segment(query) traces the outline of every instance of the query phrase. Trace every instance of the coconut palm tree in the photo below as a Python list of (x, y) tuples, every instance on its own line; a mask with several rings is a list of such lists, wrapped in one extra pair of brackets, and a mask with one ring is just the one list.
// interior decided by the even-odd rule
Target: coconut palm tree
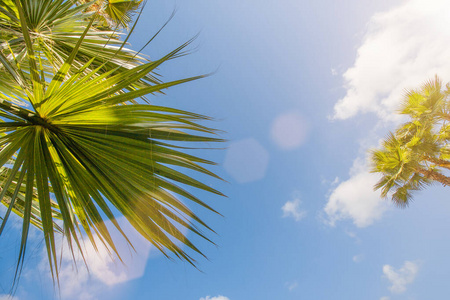
[(386, 197), (392, 191), (392, 199), (398, 206), (406, 206), (412, 198), (412, 192), (421, 189), (434, 182), (438, 182), (445, 186), (450, 185), (450, 177), (445, 175), (445, 170), (450, 170), (450, 160), (448, 143), (450, 134), (447, 122), (449, 114), (448, 105), (449, 86), (442, 92), (442, 82), (437, 78), (428, 82), (419, 90), (408, 91), (399, 113), (409, 115), (411, 121), (404, 124), (393, 133), (389, 133), (388, 137), (383, 141), (382, 149), (372, 150), (372, 172), (383, 174), (381, 180), (375, 185), (375, 189), (382, 189), (381, 196)]
[[(185, 174), (182, 170), (190, 170), (218, 178), (202, 165), (213, 165), (211, 161), (186, 153), (186, 143), (219, 142), (214, 130), (199, 123), (210, 119), (199, 114), (148, 104), (138, 99), (146, 95), (160, 92), (164, 89), (204, 77), (200, 76), (163, 83), (150, 83), (148, 75), (167, 61), (180, 55), (189, 43), (185, 43), (158, 60), (145, 62), (139, 61), (124, 67), (114, 60), (120, 53), (116, 48), (111, 58), (98, 58), (104, 54), (88, 56), (83, 51), (92, 41), (93, 18), (72, 46), (65, 50), (69, 54), (61, 57), (63, 61), (59, 66), (51, 61), (57, 52), (46, 53), (45, 46), (40, 45), (39, 34), (30, 33), (30, 25), (41, 11), (33, 0), (0, 1), (5, 9), (0, 10), (18, 25), (11, 30), (13, 38), (5, 38), (0, 56), (4, 74), (13, 85), (0, 94), (0, 162), (3, 182), (0, 197), (7, 210), (0, 227), (1, 234), (12, 211), (23, 217), (22, 235), (16, 277), (20, 276), (25, 255), (30, 224), (34, 224), (41, 228), (48, 255), (48, 260), (54, 279), (58, 280), (58, 257), (56, 251), (55, 235), (62, 232), (72, 253), (79, 252), (83, 254), (81, 240), (84, 234), (94, 246), (99, 241), (120, 258), (104, 220), (109, 220), (117, 230), (127, 237), (115, 219), (118, 211), (144, 237), (167, 256), (173, 255), (194, 265), (196, 260), (178, 244), (180, 242), (193, 252), (203, 254), (179, 229), (180, 226), (209, 241), (202, 229), (211, 229), (180, 200), (180, 196), (208, 210), (215, 212), (211, 207), (189, 192), (190, 187), (221, 195), (219, 191)], [(53, 9), (68, 2), (43, 0), (41, 8)], [(56, 218), (62, 220), (61, 229), (55, 222)], [(82, 22), (75, 13), (71, 18)], [(66, 9), (80, 9), (68, 5)], [(20, 51), (19, 43), (25, 48)]]

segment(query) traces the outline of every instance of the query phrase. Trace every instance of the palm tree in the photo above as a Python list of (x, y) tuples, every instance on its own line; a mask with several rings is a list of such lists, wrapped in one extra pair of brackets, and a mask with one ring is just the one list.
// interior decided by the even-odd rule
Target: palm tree
[(94, 2), (85, 0), (78, 0), (77, 2), (81, 4), (90, 3), (90, 6), (85, 10), (97, 12), (102, 21), (102, 25), (106, 27), (111, 29), (118, 26), (123, 27), (127, 27), (130, 22), (132, 21), (132, 17), (142, 3), (142, 0), (98, 0)]
[(406, 206), (412, 198), (412, 192), (421, 189), (434, 182), (438, 182), (445, 186), (450, 186), (450, 177), (444, 175), (445, 170), (450, 169), (450, 158), (448, 145), (450, 134), (447, 122), (449, 114), (448, 105), (449, 86), (442, 92), (442, 82), (437, 78), (428, 82), (419, 90), (409, 91), (399, 113), (411, 116), (411, 121), (404, 124), (393, 133), (389, 133), (388, 137), (383, 141), (382, 149), (372, 150), (372, 172), (383, 174), (381, 180), (375, 185), (375, 189), (382, 189), (381, 195), (386, 198), (391, 190), (392, 192), (391, 198), (398, 206)]
[[(202, 229), (212, 230), (178, 198), (180, 196), (214, 212), (212, 208), (192, 194), (183, 185), (221, 195), (219, 191), (181, 172), (181, 168), (220, 178), (201, 165), (215, 163), (186, 153), (186, 142), (221, 142), (214, 135), (216, 131), (199, 123), (210, 119), (206, 116), (166, 107), (146, 104), (138, 99), (146, 95), (160, 92), (164, 89), (204, 77), (200, 76), (164, 83), (148, 81), (149, 74), (169, 60), (182, 54), (189, 42), (182, 45), (158, 60), (150, 62), (135, 61), (123, 68), (114, 55), (120, 56), (120, 50), (115, 49), (110, 57), (89, 56), (83, 51), (91, 44), (93, 18), (73, 46), (68, 48), (59, 67), (52, 61), (58, 50), (49, 53), (29, 27), (36, 16), (36, 3), (42, 4), (41, 8), (52, 9), (70, 2), (58, 1), (15, 0), (2, 2), (1, 12), (18, 24), (11, 29), (11, 36), (4, 38), (0, 54), (4, 75), (13, 85), (4, 88), (0, 97), (0, 162), (3, 181), (0, 199), (7, 209), (0, 228), (2, 232), (12, 211), (23, 217), (22, 236), (15, 278), (21, 275), (30, 224), (34, 224), (42, 229), (53, 278), (58, 280), (58, 257), (56, 253), (55, 234), (62, 232), (72, 253), (79, 251), (83, 254), (80, 240), (84, 234), (95, 247), (97, 239), (120, 258), (108, 229), (104, 224), (104, 219), (110, 220), (117, 230), (127, 237), (115, 220), (117, 210), (137, 231), (167, 256), (171, 254), (194, 265), (196, 260), (175, 241), (179, 241), (195, 253), (204, 254), (177, 228), (181, 226), (209, 241)], [(80, 7), (66, 6), (73, 20), (84, 22), (78, 15)], [(56, 218), (63, 221), (60, 229), (55, 222)], [(20, 51), (20, 42), (25, 48)], [(9, 56), (3, 53), (8, 48)]]
[[(125, 43), (118, 39), (119, 34), (111, 28), (102, 27), (102, 20), (97, 18), (92, 19), (96, 12), (86, 12), (92, 3), (75, 6), (72, 1), (64, 0), (21, 0), (23, 12), (26, 17), (26, 22), (20, 22), (16, 1), (9, 1), (0, 1), (0, 61), (14, 61), (21, 66), (25, 76), (29, 73), (27, 49), (23, 31), (30, 37), (32, 47), (36, 57), (34, 59), (40, 61), (42, 65), (41, 73), (46, 76), (58, 70), (67, 59), (82, 35), (86, 27), (90, 28), (81, 44), (73, 61), (74, 67), (71, 71), (82, 70), (86, 73), (94, 69), (98, 69), (97, 74), (103, 74), (114, 69), (113, 75), (150, 61), (147, 58), (132, 50), (124, 47)], [(11, 97), (15, 97), (12, 91), (21, 89), (11, 78), (3, 65), (0, 69), (0, 92), (4, 93)], [(153, 73), (150, 73), (132, 85), (133, 88), (144, 87), (161, 82)], [(82, 66), (90, 59), (94, 59), (89, 68), (83, 70)], [(92, 26), (87, 25), (92, 21)], [(14, 101), (20, 102), (19, 98)]]

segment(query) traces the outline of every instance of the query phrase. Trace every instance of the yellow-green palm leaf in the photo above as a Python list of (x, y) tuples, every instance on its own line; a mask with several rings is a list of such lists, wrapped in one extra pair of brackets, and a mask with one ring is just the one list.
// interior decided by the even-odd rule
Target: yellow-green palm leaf
[(379, 182), (375, 185), (375, 189), (381, 189), (381, 195), (386, 198), (390, 192), (393, 202), (400, 206), (406, 206), (412, 198), (413, 192), (421, 189), (434, 182), (439, 182), (445, 186), (450, 185), (450, 178), (446, 174), (450, 168), (450, 153), (448, 145), (449, 139), (449, 105), (449, 86), (444, 90), (441, 82), (438, 77), (425, 83), (420, 89), (409, 91), (406, 96), (399, 113), (409, 116), (411, 120), (398, 128), (394, 133), (390, 133), (383, 143), (382, 148), (372, 151), (372, 172), (380, 173), (382, 177)]
[[(74, 71), (81, 68), (88, 60), (93, 60), (86, 72), (98, 67), (97, 73), (101, 74), (113, 70), (113, 74), (118, 74), (123, 70), (127, 70), (149, 61), (134, 51), (126, 48), (118, 38), (118, 34), (111, 29), (98, 29), (98, 18), (94, 17), (95, 12), (85, 12), (91, 3), (76, 6), (73, 1), (63, 0), (23, 0), (19, 1), (26, 22), (20, 22), (19, 12), (16, 1), (8, 1), (0, 0), (0, 53), (2, 59), (18, 65), (26, 78), (30, 70), (28, 62), (27, 48), (25, 38), (29, 39), (34, 52), (34, 60), (40, 63), (38, 71), (49, 80), (69, 57), (85, 29), (93, 19), (93, 24), (86, 33), (82, 44), (80, 44), (76, 55), (72, 61)], [(21, 88), (6, 75), (7, 71), (3, 65), (0, 69), (0, 92), (13, 96), (12, 92)], [(138, 88), (160, 83), (156, 77), (150, 73), (132, 84), (131, 88)]]
[[(176, 56), (185, 48), (185, 44), (158, 60), (127, 69), (119, 67), (99, 75), (98, 70), (104, 66), (94, 66), (97, 57), (92, 58), (78, 70), (73, 70), (73, 63), (90, 29), (88, 25), (66, 60), (50, 79), (40, 71), (44, 63), (36, 58), (32, 39), (29, 35), (24, 21), (26, 12), (16, 0), (17, 10), (25, 45), (29, 75), (24, 75), (23, 68), (17, 60), (2, 59), (2, 64), (8, 75), (18, 86), (14, 93), (15, 98), (5, 94), (0, 97), (0, 114), (4, 122), (0, 122), (0, 165), (5, 169), (3, 191), (13, 191), (1, 194), (3, 203), (10, 209), (20, 206), (23, 218), (22, 237), (16, 276), (20, 272), (25, 253), (30, 223), (38, 223), (42, 229), (52, 271), (58, 278), (58, 261), (55, 244), (55, 234), (59, 229), (54, 222), (56, 217), (62, 219), (62, 230), (71, 250), (83, 252), (80, 241), (84, 234), (95, 244), (94, 234), (99, 236), (101, 242), (118, 255), (104, 220), (110, 220), (118, 230), (124, 234), (115, 220), (115, 211), (124, 216), (138, 232), (157, 248), (167, 255), (172, 254), (193, 264), (195, 260), (176, 241), (180, 242), (195, 252), (202, 254), (179, 229), (180, 225), (208, 240), (200, 228), (211, 229), (180, 200), (180, 196), (212, 211), (213, 209), (188, 191), (192, 187), (219, 195), (223, 195), (210, 186), (187, 175), (182, 170), (191, 170), (218, 178), (203, 166), (214, 164), (207, 160), (185, 153), (179, 143), (220, 142), (214, 135), (216, 131), (199, 123), (210, 119), (201, 115), (166, 107), (136, 103), (135, 99), (176, 85), (203, 77), (199, 76), (170, 82), (138, 87), (137, 83), (166, 61)], [(23, 105), (15, 104), (17, 98)]]

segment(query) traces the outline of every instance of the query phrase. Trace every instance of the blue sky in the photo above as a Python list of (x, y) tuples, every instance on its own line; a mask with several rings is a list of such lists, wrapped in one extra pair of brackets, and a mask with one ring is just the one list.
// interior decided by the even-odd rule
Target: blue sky
[[(218, 216), (192, 207), (218, 234), (211, 236), (218, 247), (193, 238), (209, 259), (198, 258), (200, 271), (185, 263), (168, 260), (130, 231), (139, 253), (126, 257), (128, 268), (108, 261), (104, 252), (102, 257), (92, 256), (90, 276), (80, 263), (76, 274), (67, 257), (63, 257), (61, 288), (61, 299), (243, 300), (290, 299), (397, 300), (444, 299), (450, 292), (449, 222), (450, 206), (447, 189), (437, 185), (417, 194), (409, 209), (398, 209), (371, 189), (378, 176), (368, 173), (367, 150), (378, 145), (380, 139), (401, 121), (395, 112), (405, 90), (417, 87), (437, 74), (446, 82), (450, 81), (450, 39), (449, 2), (440, 0), (380, 1), (359, 0), (339, 1), (322, 0), (316, 1), (273, 0), (261, 1), (149, 0), (131, 41), (134, 49), (139, 49), (177, 8), (176, 16), (144, 53), (157, 58), (200, 32), (199, 38), (192, 44), (193, 54), (163, 65), (161, 72), (167, 80), (216, 71), (213, 76), (170, 89), (166, 95), (151, 99), (155, 103), (214, 116), (213, 126), (225, 131), (223, 137), (229, 140), (224, 150), (203, 151), (199, 154), (220, 163), (213, 170), (228, 182), (222, 182), (208, 178), (201, 178), (229, 196), (225, 198), (195, 192), (225, 217)], [(39, 232), (34, 230), (21, 281), (13, 300), (59, 298), (51, 283)], [(18, 251), (19, 231), (14, 224), (0, 242), (1, 250), (0, 300), (5, 299)], [(123, 252), (131, 253), (123, 242)]]

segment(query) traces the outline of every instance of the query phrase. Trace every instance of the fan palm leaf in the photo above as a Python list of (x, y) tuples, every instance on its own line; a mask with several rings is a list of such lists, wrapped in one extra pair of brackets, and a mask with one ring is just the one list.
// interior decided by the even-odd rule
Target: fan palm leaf
[(421, 89), (409, 91), (406, 95), (405, 99), (399, 112), (410, 116), (411, 120), (397, 129), (395, 133), (390, 133), (384, 141), (381, 149), (373, 150), (371, 155), (372, 165), (372, 172), (381, 173), (382, 177), (374, 188), (381, 189), (381, 194), (384, 198), (392, 191), (392, 199), (398, 206), (406, 206), (412, 198), (412, 192), (421, 189), (434, 182), (439, 182), (445, 186), (450, 184), (450, 178), (444, 175), (444, 171), (450, 169), (450, 152), (447, 145), (449, 138), (449, 128), (447, 123), (448, 115), (448, 91), (442, 91), (443, 87), (441, 81), (437, 77), (423, 85)]
[(143, 0), (107, 0), (105, 4), (106, 4), (105, 12), (113, 23), (125, 27), (132, 21), (132, 17), (141, 4)]
[(429, 179), (420, 174), (419, 170), (424, 168), (420, 163), (416, 153), (409, 148), (404, 146), (401, 140), (396, 137), (392, 132), (384, 141), (381, 149), (373, 150), (371, 155), (372, 167), (372, 172), (381, 173), (383, 176), (375, 186), (374, 189), (381, 189), (381, 197), (387, 197), (389, 192), (393, 190), (392, 200), (400, 207), (407, 206), (411, 198), (412, 200), (411, 191), (419, 190), (432, 182)]
[[(98, 76), (98, 71), (103, 65), (93, 67), (96, 61), (96, 56), (86, 62), (78, 72), (71, 71), (78, 54), (91, 29), (88, 25), (65, 61), (49, 80), (41, 71), (45, 63), (39, 60), (25, 20), (26, 10), (22, 8), (21, 1), (15, 0), (16, 8), (25, 44), (29, 75), (24, 74), (22, 64), (16, 60), (3, 60), (2, 64), (9, 76), (18, 86), (13, 96), (0, 95), (0, 112), (3, 120), (0, 124), (0, 164), (4, 167), (2, 201), (8, 208), (8, 212), (20, 205), (23, 218), (22, 235), (16, 276), (20, 275), (25, 255), (30, 224), (38, 223), (42, 229), (49, 262), (54, 278), (58, 279), (58, 258), (56, 254), (55, 233), (58, 229), (54, 221), (59, 217), (62, 221), (62, 230), (72, 253), (79, 251), (83, 254), (80, 240), (85, 234), (95, 247), (96, 242), (95, 235), (109, 249), (120, 257), (104, 221), (109, 219), (117, 230), (126, 236), (115, 219), (117, 212), (125, 217), (138, 232), (167, 256), (174, 255), (195, 265), (195, 259), (177, 243), (180, 242), (196, 253), (203, 254), (179, 229), (180, 225), (209, 241), (201, 228), (210, 229), (199, 217), (180, 200), (181, 196), (215, 213), (211, 207), (189, 192), (190, 187), (220, 195), (219, 191), (181, 171), (189, 170), (220, 178), (202, 166), (215, 164), (210, 161), (185, 153), (179, 144), (189, 142), (221, 142), (214, 135), (216, 131), (199, 123), (210, 119), (206, 116), (166, 107), (136, 103), (136, 98), (203, 77), (199, 76), (138, 88), (137, 83), (166, 61), (180, 54), (189, 43), (184, 44), (160, 59), (126, 69), (119, 66)], [(14, 104), (18, 98), (23, 105)]]
[(78, 3), (83, 4), (88, 3), (90, 4), (87, 9), (87, 11), (97, 11), (103, 22), (103, 25), (108, 28), (113, 28), (118, 26), (123, 27), (127, 27), (130, 22), (132, 21), (132, 17), (142, 3), (142, 0), (97, 0), (93, 1), (83, 0), (78, 0)]
[[(14, 61), (26, 76), (30, 71), (27, 61), (30, 56), (26, 54), (25, 37), (30, 39), (36, 61), (40, 61), (39, 72), (48, 79), (54, 76), (56, 72), (68, 58), (86, 28), (89, 24), (95, 12), (84, 12), (91, 3), (75, 6), (72, 1), (62, 0), (20, 0), (21, 5), (26, 22), (20, 22), (19, 11), (15, 1), (0, 1), (0, 50), (3, 60)], [(118, 34), (111, 29), (102, 30), (95, 26), (91, 26), (86, 34), (72, 62), (75, 70), (80, 69), (88, 60), (95, 58), (87, 71), (102, 66), (98, 71), (99, 75), (114, 69), (114, 75), (124, 70), (128, 70), (149, 60), (131, 49), (127, 49), (118, 38)], [(160, 83), (155, 74), (150, 73), (133, 83), (132, 88), (138, 88)], [(0, 92), (13, 96), (10, 92), (19, 89), (17, 82), (7, 79), (0, 82)], [(6, 72), (3, 66), (0, 70), (3, 79)], [(94, 20), (93, 25), (98, 24), (99, 20)]]

